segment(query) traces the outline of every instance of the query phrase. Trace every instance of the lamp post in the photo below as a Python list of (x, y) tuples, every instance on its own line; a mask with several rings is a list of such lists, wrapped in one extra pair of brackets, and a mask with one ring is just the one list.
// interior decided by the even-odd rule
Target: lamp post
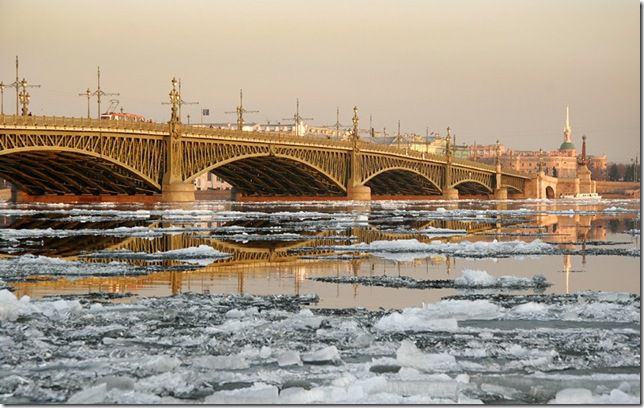
[(83, 93), (79, 93), (78, 96), (83, 96), (87, 97), (87, 118), (90, 119), (90, 99), (92, 95), (92, 94), (89, 88), (87, 88), (87, 90)]
[(23, 78), (20, 82), (21, 91), (19, 92), (19, 96), (20, 104), (22, 105), (21, 110), (21, 112), (22, 116), (28, 116), (29, 114), (29, 110), (30, 94), (26, 91), (27, 85), (27, 81)]
[(4, 88), (9, 87), (0, 81), (0, 114), (4, 115), (3, 101), (4, 99)]

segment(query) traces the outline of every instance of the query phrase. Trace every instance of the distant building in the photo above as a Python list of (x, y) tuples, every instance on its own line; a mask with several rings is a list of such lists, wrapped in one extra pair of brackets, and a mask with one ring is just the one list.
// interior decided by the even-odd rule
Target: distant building
[(228, 190), (232, 188), (230, 184), (224, 181), (224, 180), (213, 173), (207, 173), (200, 176), (195, 179), (194, 184), (197, 190)]
[[(577, 152), (572, 140), (572, 131), (569, 118), (569, 110), (567, 106), (565, 126), (563, 130), (563, 141), (557, 150), (547, 151), (522, 151), (510, 149), (504, 145), (500, 145), (500, 159), (502, 167), (535, 175), (539, 170), (540, 155), (542, 158), (543, 171), (548, 175), (564, 178), (574, 178), (577, 174)], [(494, 164), (496, 156), (496, 145), (475, 145), (469, 146), (469, 159)], [(606, 180), (607, 158), (606, 154), (599, 156), (587, 156), (588, 166), (594, 180)]]
[[(251, 132), (271, 132), (290, 133), (304, 135), (308, 133), (308, 125), (302, 122), (299, 123), (297, 127), (293, 124), (272, 123), (245, 123), (242, 128), (242, 131)], [(209, 124), (196, 124), (192, 126), (205, 127), (233, 130), (237, 129), (237, 123), (211, 123)]]
[[(407, 149), (429, 154), (442, 156), (446, 155), (447, 143), (448, 138), (453, 138), (448, 127), (448, 135), (442, 137), (438, 132), (432, 133), (431, 137), (425, 137), (413, 133), (409, 134), (404, 134), (393, 136), (376, 137), (371, 139), (374, 143), (388, 145), (403, 149)], [(469, 155), (469, 150), (467, 145), (456, 145), (452, 140), (451, 146), (453, 158), (468, 159)]]
[[(430, 142), (428, 139), (419, 135), (412, 135), (409, 139), (409, 149), (417, 151), (442, 156), (446, 155), (447, 145), (447, 139), (452, 136), (448, 133), (444, 138), (437, 133), (436, 132)], [(456, 145), (453, 138), (452, 140), (451, 146), (453, 157), (459, 159), (468, 159), (469, 155), (469, 149), (467, 145)]]

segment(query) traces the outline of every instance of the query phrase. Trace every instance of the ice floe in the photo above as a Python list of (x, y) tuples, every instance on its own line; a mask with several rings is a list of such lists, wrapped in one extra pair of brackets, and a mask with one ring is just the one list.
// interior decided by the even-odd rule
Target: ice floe
[(538, 275), (531, 278), (508, 276), (495, 277), (484, 271), (466, 269), (462, 271), (462, 276), (451, 280), (418, 280), (404, 276), (341, 276), (311, 277), (310, 280), (332, 283), (360, 284), (368, 286), (378, 286), (396, 288), (431, 289), (436, 288), (479, 289), (486, 288), (513, 289), (543, 289), (551, 286), (544, 276)]
[(505, 241), (499, 241), (495, 239), (491, 241), (479, 241), (443, 242), (439, 240), (434, 240), (429, 243), (421, 242), (416, 239), (400, 239), (398, 240), (384, 240), (374, 241), (368, 244), (364, 243), (342, 246), (336, 246), (324, 247), (344, 253), (355, 252), (366, 252), (387, 259), (403, 261), (407, 261), (435, 254), (440, 254), (473, 258), (496, 257), (508, 257), (528, 255), (547, 255), (562, 254), (581, 255), (585, 254), (606, 255), (640, 256), (640, 248), (596, 248), (576, 249), (561, 248), (557, 246), (538, 239), (528, 242), (519, 240)]
[[(570, 389), (584, 379), (590, 383), (600, 374), (603, 388), (591, 389), (592, 401), (629, 403), (639, 397), (639, 376), (636, 368), (627, 374), (601, 374), (613, 370), (639, 366), (639, 296), (610, 293), (581, 293), (574, 299), (544, 295), (514, 296), (514, 306), (500, 298), (500, 304), (486, 300), (445, 300), (432, 305), (398, 311), (312, 309), (316, 296), (210, 296), (187, 294), (166, 298), (143, 299), (127, 304), (94, 304), (87, 299), (34, 301), (26, 297), (18, 299), (9, 291), (0, 291), (0, 346), (11, 353), (0, 353), (0, 360), (5, 374), (0, 386), (0, 403), (224, 403), (228, 404), (349, 403), (461, 403), (515, 401), (533, 403), (588, 398), (588, 393), (561, 393), (561, 382), (553, 379), (565, 370), (580, 371)], [(622, 317), (632, 326), (604, 330), (601, 324)], [(531, 329), (554, 318), (562, 320), (562, 327)], [(594, 322), (594, 326), (572, 328), (564, 323), (582, 319)], [(537, 394), (530, 394), (525, 381), (545, 384)], [(486, 322), (490, 327), (467, 326), (467, 322)], [(502, 321), (525, 318), (505, 327)], [(533, 325), (522, 329), (520, 321)]]
[(82, 257), (91, 258), (126, 259), (142, 259), (151, 260), (174, 259), (184, 260), (187, 259), (213, 259), (229, 258), (231, 254), (219, 251), (208, 245), (202, 244), (196, 247), (190, 247), (152, 253), (142, 252), (135, 252), (127, 250), (106, 251), (102, 251), (84, 255)]
[(60, 277), (107, 276), (140, 275), (147, 273), (145, 268), (121, 262), (114, 261), (107, 263), (90, 263), (43, 256), (36, 256), (28, 254), (6, 259), (0, 259), (0, 277), (8, 282), (25, 280), (35, 277), (42, 279), (56, 279)]

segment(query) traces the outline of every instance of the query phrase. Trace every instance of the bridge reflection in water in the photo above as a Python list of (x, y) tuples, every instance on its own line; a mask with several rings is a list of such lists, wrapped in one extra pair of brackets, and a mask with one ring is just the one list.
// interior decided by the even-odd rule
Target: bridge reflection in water
[[(148, 238), (122, 238), (110, 236), (92, 236), (91, 242), (84, 237), (42, 238), (43, 254), (91, 263), (124, 262), (137, 266), (155, 265), (159, 271), (137, 276), (101, 276), (39, 280), (16, 282), (11, 285), (18, 296), (27, 295), (34, 297), (57, 294), (79, 294), (95, 292), (132, 293), (142, 296), (164, 296), (187, 292), (208, 293), (289, 294), (318, 293), (322, 298), (333, 299), (333, 306), (401, 307), (386, 288), (327, 284), (309, 281), (306, 277), (338, 275), (391, 276), (403, 275), (421, 279), (452, 279), (459, 276), (462, 268), (484, 269), (488, 260), (457, 260), (449, 256), (438, 255), (406, 262), (396, 262), (360, 254), (343, 259), (331, 248), (359, 242), (368, 243), (383, 240), (415, 239), (421, 242), (429, 242), (437, 238), (416, 232), (430, 227), (467, 230), (466, 236), (441, 237), (441, 241), (488, 240), (497, 233), (532, 234), (531, 241), (537, 228), (542, 240), (561, 244), (563, 248), (574, 249), (577, 242), (605, 240), (615, 218), (599, 215), (563, 215), (544, 214), (536, 216), (536, 221), (505, 220), (500, 216), (496, 223), (440, 219), (418, 222), (406, 222), (407, 232), (381, 230), (372, 225), (337, 231), (322, 231), (294, 241), (253, 240), (239, 243), (233, 239), (213, 238), (206, 233), (185, 233)], [(112, 258), (85, 258), (79, 251), (79, 241), (87, 243), (86, 252), (127, 250), (133, 252), (150, 254), (206, 245), (232, 256), (224, 259), (217, 259), (205, 266), (194, 266), (189, 270), (175, 270), (187, 266), (178, 259), (155, 260)], [(148, 221), (105, 222), (74, 224), (74, 222), (33, 220), (31, 224), (24, 220), (8, 227), (70, 229), (99, 229), (146, 225), (151, 229), (183, 224), (154, 223), (150, 225)], [(538, 262), (565, 273), (554, 278), (567, 291), (575, 289), (573, 258), (581, 258), (581, 268), (585, 268), (585, 258), (564, 255)], [(400, 290), (402, 297), (412, 296), (418, 302), (435, 300), (455, 292), (448, 289), (426, 291)], [(517, 261), (507, 261), (508, 268), (523, 268)], [(213, 225), (220, 227), (230, 227), (241, 222), (230, 222)], [(521, 273), (515, 269), (500, 274), (516, 275)], [(258, 225), (245, 220), (244, 225), (251, 228)], [(514, 239), (518, 237), (498, 235), (499, 239)], [(547, 268), (537, 270), (542, 274)]]
[[(18, 296), (25, 295), (39, 297), (44, 295), (99, 292), (133, 292), (144, 296), (177, 294), (183, 291), (219, 292), (219, 284), (224, 283), (227, 292), (245, 293), (248, 289), (246, 281), (273, 281), (279, 289), (296, 294), (300, 293), (300, 284), (307, 276), (337, 274), (357, 274), (366, 267), (379, 274), (391, 274), (396, 269), (383, 260), (368, 260), (366, 256), (358, 254), (349, 262), (342, 258), (333, 247), (348, 245), (358, 242), (368, 243), (385, 240), (412, 239), (427, 243), (437, 238), (412, 231), (430, 228), (465, 230), (468, 234), (496, 229), (497, 224), (455, 220), (431, 220), (407, 224), (411, 231), (406, 233), (382, 231), (372, 226), (346, 229), (341, 231), (322, 231), (294, 241), (257, 240), (246, 242), (210, 238), (207, 234), (193, 233), (167, 234), (152, 238), (132, 237), (124, 239), (112, 236), (89, 236), (46, 237), (38, 239), (38, 248), (28, 248), (29, 253), (90, 263), (126, 262), (134, 266), (144, 267), (153, 265), (161, 271), (139, 276), (91, 276), (74, 279), (37, 279), (11, 284)], [(129, 258), (121, 256), (123, 252), (152, 254), (194, 247), (206, 245), (231, 256), (214, 260), (206, 266), (190, 267), (179, 259), (153, 260), (135, 257)], [(56, 230), (72, 230), (77, 228), (97, 230), (109, 228), (144, 226), (146, 222), (138, 221), (81, 222), (36, 220), (32, 222), (22, 221), (7, 226), (20, 229), (49, 228)], [(447, 267), (449, 272), (454, 262), (448, 256), (433, 256), (415, 263), (431, 265), (432, 269)], [(171, 227), (171, 224), (154, 223), (146, 225), (152, 230), (158, 227)], [(243, 222), (247, 228), (257, 227), (258, 222)], [(442, 240), (460, 240), (463, 236), (441, 237)], [(97, 258), (84, 256), (95, 251), (102, 256)], [(263, 283), (253, 288), (253, 293), (261, 292)], [(219, 224), (219, 227), (230, 227), (240, 222)], [(110, 259), (109, 250), (120, 254)], [(291, 289), (287, 289), (287, 276), (291, 279)], [(192, 223), (190, 227), (200, 227)], [(236, 281), (233, 289), (231, 281)]]

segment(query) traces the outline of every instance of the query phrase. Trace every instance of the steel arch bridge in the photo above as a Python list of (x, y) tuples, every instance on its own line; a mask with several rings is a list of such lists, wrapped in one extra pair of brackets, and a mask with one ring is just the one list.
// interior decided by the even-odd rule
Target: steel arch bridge
[(352, 187), (368, 188), (369, 195), (437, 196), (456, 191), (461, 194), (492, 194), (501, 189), (523, 194), (529, 176), (476, 162), (456, 159), (450, 156), (439, 156), (370, 143), (342, 141), (296, 136), (291, 134), (251, 132), (209, 128), (170, 123), (123, 122), (97, 119), (0, 115), (0, 176), (30, 195), (104, 195), (160, 194), (168, 201), (189, 201), (194, 199), (193, 181), (202, 174), (212, 172), (229, 183), (242, 194), (248, 196), (322, 196), (352, 199)]

